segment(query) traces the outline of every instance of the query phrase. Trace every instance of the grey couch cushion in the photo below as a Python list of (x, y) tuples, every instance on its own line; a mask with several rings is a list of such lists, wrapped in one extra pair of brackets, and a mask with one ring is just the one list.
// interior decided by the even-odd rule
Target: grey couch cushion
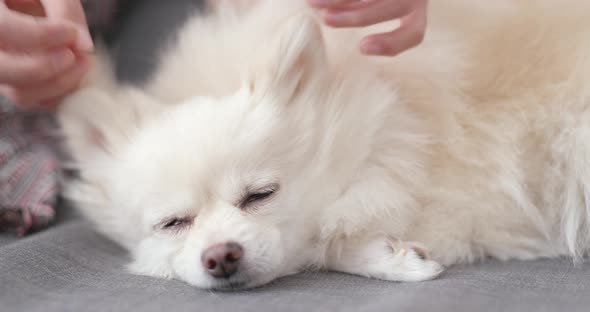
[[(590, 264), (575, 266), (568, 259), (527, 262), (489, 262), (473, 266), (452, 268), (438, 280), (420, 283), (392, 283), (333, 273), (307, 273), (279, 280), (263, 288), (233, 293), (223, 293), (198, 290), (180, 282), (131, 275), (123, 268), (129, 258), (121, 248), (97, 234), (89, 224), (77, 217), (69, 209), (63, 208), (57, 212), (60, 218), (54, 226), (43, 232), (18, 240), (9, 236), (0, 236), (0, 311), (44, 311), (248, 311), (450, 311), (590, 311)], [(125, 22), (118, 27), (118, 35), (112, 37), (120, 77), (127, 81), (142, 82), (156, 62), (157, 48), (172, 37), (166, 35), (180, 24), (191, 8), (198, 8), (201, 1), (181, 0), (169, 1), (146, 0), (136, 1)]]
[(16, 238), (12, 236), (4, 236), (0, 234), (0, 247), (2, 247), (2, 246), (13, 242), (16, 241)]
[(527, 262), (490, 262), (478, 265), (452, 268), (438, 280), (420, 283), (393, 283), (334, 273), (306, 273), (278, 280), (270, 285), (253, 290), (231, 293), (214, 292), (198, 290), (181, 282), (162, 280), (129, 274), (124, 267), (128, 257), (121, 248), (97, 234), (86, 222), (72, 216), (64, 222), (41, 233), (0, 247), (0, 311), (161, 311), (165, 310), (188, 311), (414, 311), (590, 311), (590, 265), (576, 267), (568, 259)]

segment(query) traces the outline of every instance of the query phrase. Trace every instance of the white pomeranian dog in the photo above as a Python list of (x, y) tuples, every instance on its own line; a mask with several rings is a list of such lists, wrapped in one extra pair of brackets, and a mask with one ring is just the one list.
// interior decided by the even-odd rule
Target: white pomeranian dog
[(226, 289), (253, 287), (308, 269), (326, 269), (393, 281), (421, 281), (437, 277), (446, 266), (492, 257), (503, 260), (569, 256), (581, 261), (590, 249), (590, 0), (489, 1), (445, 0), (431, 1), (429, 31), (422, 46), (395, 58), (373, 58), (360, 55), (355, 44), (364, 35), (397, 27), (392, 22), (361, 30), (336, 30), (323, 28), (303, 1), (260, 0), (247, 10), (233, 9), (230, 0), (209, 17), (192, 18), (179, 34), (176, 42), (163, 53), (161, 63), (151, 82), (140, 88), (118, 86), (103, 65), (98, 65), (86, 86), (69, 98), (58, 113), (80, 178), (66, 184), (66, 195), (107, 235), (130, 250), (133, 256), (132, 271), (150, 276), (179, 279), (201, 288)]

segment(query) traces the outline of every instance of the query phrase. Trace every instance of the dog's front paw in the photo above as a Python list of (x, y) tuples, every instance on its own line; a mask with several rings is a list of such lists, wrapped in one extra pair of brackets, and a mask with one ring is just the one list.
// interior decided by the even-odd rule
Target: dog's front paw
[(396, 240), (384, 235), (365, 239), (345, 242), (337, 248), (330, 262), (329, 269), (391, 281), (410, 281), (408, 282), (430, 280), (437, 277), (444, 271), (444, 267), (430, 258), (426, 249), (418, 244)]
[(386, 280), (397, 281), (421, 281), (433, 279), (437, 277), (444, 271), (444, 267), (437, 262), (432, 260), (425, 248), (416, 243), (396, 241), (391, 239), (387, 239), (387, 246), (389, 250), (380, 261), (375, 261), (374, 265), (377, 273), (374, 277)]

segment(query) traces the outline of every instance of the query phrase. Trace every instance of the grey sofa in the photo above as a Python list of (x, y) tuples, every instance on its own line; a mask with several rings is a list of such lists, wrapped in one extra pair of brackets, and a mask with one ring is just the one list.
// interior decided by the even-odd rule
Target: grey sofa
[[(262, 288), (232, 293), (203, 291), (190, 287), (184, 283), (131, 275), (123, 268), (128, 259), (125, 251), (97, 233), (71, 209), (63, 206), (58, 210), (59, 220), (50, 228), (22, 239), (0, 234), (0, 311), (195, 311), (400, 311), (590, 311), (590, 264), (574, 265), (569, 259), (505, 263), (491, 261), (471, 266), (460, 266), (449, 269), (439, 280), (420, 283), (392, 283), (335, 273), (306, 273), (282, 279)], [(127, 3), (128, 13), (109, 40), (116, 58), (119, 77), (128, 83), (141, 83), (149, 74), (156, 59), (158, 47), (167, 40), (173, 40), (172, 32), (190, 12), (197, 12), (201, 6), (200, 1), (180, 0), (169, 1), (144, 0)]]

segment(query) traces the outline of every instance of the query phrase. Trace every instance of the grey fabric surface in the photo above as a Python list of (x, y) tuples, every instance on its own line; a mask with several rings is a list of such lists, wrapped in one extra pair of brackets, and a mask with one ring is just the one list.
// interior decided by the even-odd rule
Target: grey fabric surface
[[(277, 311), (454, 311), (590, 311), (590, 264), (575, 266), (568, 259), (527, 262), (490, 262), (473, 266), (452, 268), (438, 280), (420, 283), (392, 283), (333, 273), (308, 273), (282, 279), (263, 288), (233, 293), (223, 293), (197, 290), (181, 282), (162, 280), (128, 274), (124, 267), (128, 257), (121, 248), (97, 234), (88, 223), (75, 216), (71, 210), (62, 207), (55, 225), (47, 230), (22, 239), (0, 234), (0, 312), (25, 311), (62, 312), (69, 311)], [(118, 34), (112, 38), (120, 76), (123, 80), (141, 83), (155, 65), (158, 46), (174, 37), (165, 35), (179, 25), (191, 8), (198, 8), (201, 1), (179, 0), (171, 1), (145, 0), (131, 10), (125, 23), (118, 26)]]
[(570, 260), (556, 260), (506, 263), (492, 262), (473, 266), (452, 268), (438, 280), (419, 283), (393, 283), (334, 273), (306, 273), (279, 280), (268, 286), (252, 290), (232, 293), (212, 292), (195, 289), (181, 282), (162, 280), (128, 274), (124, 267), (128, 257), (122, 249), (94, 232), (86, 222), (78, 218), (72, 217), (56, 226), (30, 237), (0, 247), (0, 311), (45, 311), (202, 311), (450, 311), (590, 311), (590, 265), (574, 266)]
[(137, 84), (145, 81), (157, 63), (161, 48), (175, 39), (174, 31), (183, 24), (190, 15), (198, 14), (204, 6), (204, 0), (176, 0), (172, 1), (152, 0), (126, 0), (121, 10), (121, 22), (116, 25), (107, 40), (111, 44), (116, 63), (116, 72), (119, 79), (124, 82)]
[(5, 236), (1, 234), (0, 235), (0, 247), (2, 247), (4, 245), (12, 243), (18, 240), (17, 239), (17, 238), (13, 236), (10, 235), (10, 236), (7, 235)]

